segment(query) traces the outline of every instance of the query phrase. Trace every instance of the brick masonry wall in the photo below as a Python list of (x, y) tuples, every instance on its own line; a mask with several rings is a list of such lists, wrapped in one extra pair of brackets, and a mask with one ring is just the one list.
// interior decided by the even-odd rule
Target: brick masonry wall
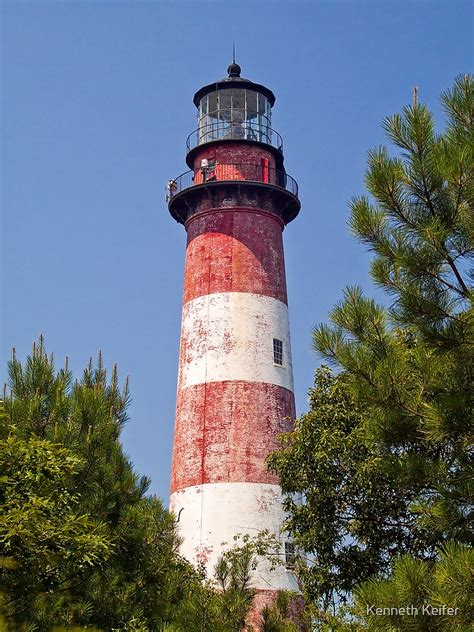
[(270, 168), (275, 168), (275, 161), (273, 153), (259, 146), (246, 142), (241, 143), (235, 141), (231, 142), (223, 142), (220, 144), (215, 144), (209, 147), (204, 146), (196, 154), (194, 158), (194, 169), (199, 170), (202, 159), (215, 160), (216, 163), (227, 164), (241, 163), (244, 164), (261, 164), (261, 159), (267, 159)]

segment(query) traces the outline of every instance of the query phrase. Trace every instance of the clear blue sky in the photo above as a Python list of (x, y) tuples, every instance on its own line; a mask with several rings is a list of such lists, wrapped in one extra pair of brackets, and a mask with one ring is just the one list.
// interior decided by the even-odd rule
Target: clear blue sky
[(466, 1), (281, 1), (251, 2), (161, 1), (28, 2), (3, 0), (2, 7), (2, 86), (4, 103), (2, 121), (3, 298), (2, 365), (13, 345), (22, 359), (41, 331), (59, 363), (67, 353), (74, 371), (79, 375), (89, 356), (102, 349), (107, 366), (117, 361), (121, 375), (129, 374), (133, 399), (123, 444), (139, 471), (152, 477), (152, 490), (167, 500), (172, 445), (185, 239), (185, 231), (170, 218), (164, 199), (166, 180), (185, 171), (185, 138), (197, 125), (191, 96), (201, 86), (225, 75), (234, 39), (243, 76), (269, 86), (277, 96), (272, 125), (284, 138), (287, 171), (299, 181), (303, 212), (284, 232), (298, 412), (306, 410), (306, 394), (319, 361), (311, 349), (311, 328), (324, 319), (346, 284), (360, 284), (375, 296), (368, 279), (368, 257), (346, 230), (349, 198), (362, 192), (367, 149), (384, 142), (380, 121), (411, 101), (413, 85), (419, 86), (419, 95), (441, 119), (438, 97), (457, 74), (471, 70), (472, 10)]

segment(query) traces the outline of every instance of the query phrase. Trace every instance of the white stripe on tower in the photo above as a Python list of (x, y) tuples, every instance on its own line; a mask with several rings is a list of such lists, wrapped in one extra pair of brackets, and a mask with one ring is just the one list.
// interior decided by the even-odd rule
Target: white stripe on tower
[[(221, 551), (234, 545), (234, 536), (239, 533), (254, 536), (265, 529), (272, 533), (279, 534), (283, 517), (281, 507), (282, 499), (280, 487), (276, 485), (242, 482), (210, 483), (185, 488), (172, 494), (170, 510), (177, 513), (183, 508), (180, 518), (181, 529), (186, 536), (181, 547), (181, 553), (187, 559), (195, 563), (202, 561), (211, 575)], [(257, 590), (297, 590), (297, 586), (293, 578), (282, 565), (272, 570), (268, 562), (261, 560), (254, 574), (252, 584)]]
[[(241, 292), (226, 292), (202, 296), (190, 301), (184, 305), (182, 319), (181, 348), (182, 360), (180, 364), (179, 389), (203, 383), (234, 380), (252, 382), (262, 382), (282, 386), (293, 392), (293, 381), (287, 305), (273, 297)], [(275, 365), (273, 354), (273, 338), (283, 342), (283, 366)]]

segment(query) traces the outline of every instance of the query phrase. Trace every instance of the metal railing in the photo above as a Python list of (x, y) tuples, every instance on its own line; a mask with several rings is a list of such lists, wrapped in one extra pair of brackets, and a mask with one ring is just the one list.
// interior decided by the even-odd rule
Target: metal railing
[(261, 183), (267, 184), (279, 187), (286, 190), (296, 197), (298, 197), (298, 186), (296, 181), (284, 171), (270, 167), (265, 164), (223, 163), (188, 171), (182, 174), (175, 179), (168, 182), (166, 197), (168, 202), (177, 194), (189, 188), (207, 183), (225, 181), (241, 181)]
[(264, 143), (273, 146), (281, 152), (283, 151), (283, 139), (277, 132), (266, 125), (257, 124), (249, 121), (245, 121), (241, 123), (227, 123), (223, 122), (215, 123), (200, 127), (192, 132), (188, 137), (186, 143), (187, 152), (200, 145), (214, 141), (229, 140), (249, 140)]

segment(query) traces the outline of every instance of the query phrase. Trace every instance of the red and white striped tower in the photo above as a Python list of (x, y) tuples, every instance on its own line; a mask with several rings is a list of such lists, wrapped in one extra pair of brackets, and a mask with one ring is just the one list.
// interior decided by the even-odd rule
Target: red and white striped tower
[[(277, 477), (266, 470), (265, 459), (277, 446), (277, 435), (291, 429), (295, 413), (282, 230), (300, 211), (296, 182), (284, 170), (281, 137), (271, 129), (271, 109), (276, 99), (270, 89), (240, 77), (240, 68), (235, 62), (229, 66), (228, 77), (199, 89), (193, 100), (198, 110), (198, 128), (188, 139), (186, 160), (190, 170), (168, 183), (169, 212), (187, 231), (186, 259), (170, 508), (178, 516), (183, 543), (180, 552), (192, 563), (204, 562), (210, 577), (221, 550), (232, 545), (235, 534), (255, 534), (265, 529), (281, 538), (284, 561), (285, 537), (280, 531), (284, 516)], [(252, 582), (257, 591), (255, 612), (274, 598), (278, 589), (297, 589), (293, 577), (284, 564), (273, 571), (262, 559)]]

